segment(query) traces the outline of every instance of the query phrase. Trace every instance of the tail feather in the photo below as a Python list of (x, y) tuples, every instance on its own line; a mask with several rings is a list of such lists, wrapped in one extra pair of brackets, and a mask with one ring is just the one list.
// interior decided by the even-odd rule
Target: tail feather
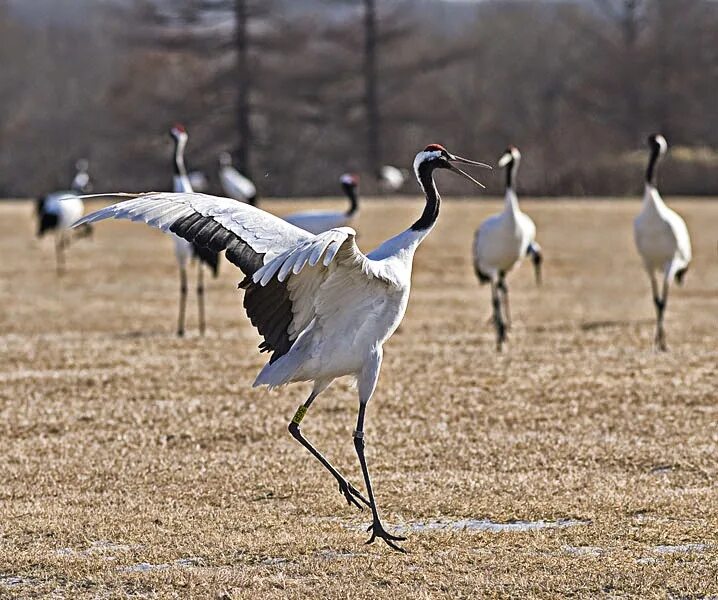
[(675, 279), (678, 284), (679, 285), (683, 285), (683, 281), (686, 274), (688, 270), (688, 267), (684, 267), (676, 272), (675, 277)]

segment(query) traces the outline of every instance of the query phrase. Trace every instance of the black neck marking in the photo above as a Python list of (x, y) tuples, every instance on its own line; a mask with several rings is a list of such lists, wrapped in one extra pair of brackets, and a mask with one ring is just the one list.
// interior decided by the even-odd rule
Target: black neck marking
[(660, 145), (657, 143), (651, 143), (651, 153), (645, 177), (645, 182), (655, 187), (657, 179), (657, 166), (660, 156)]
[(351, 216), (355, 214), (358, 209), (358, 201), (357, 190), (356, 186), (351, 184), (343, 183), (342, 187), (345, 194), (348, 198), (350, 202), (350, 207), (346, 214), (347, 216)]
[(426, 197), (426, 203), (422, 214), (418, 220), (412, 224), (411, 230), (418, 231), (425, 230), (433, 226), (438, 217), (441, 200), (433, 178), (433, 172), (436, 166), (433, 161), (421, 163), (418, 169), (418, 178)]
[(506, 189), (509, 190), (510, 189), (515, 190), (516, 184), (516, 179), (517, 169), (518, 165), (516, 160), (512, 157), (509, 163), (506, 167)]

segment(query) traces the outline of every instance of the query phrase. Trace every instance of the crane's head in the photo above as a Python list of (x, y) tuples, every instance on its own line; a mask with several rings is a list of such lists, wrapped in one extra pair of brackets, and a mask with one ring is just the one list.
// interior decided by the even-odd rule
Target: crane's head
[(502, 155), (498, 161), (498, 167), (503, 168), (509, 165), (513, 162), (518, 163), (521, 158), (521, 154), (519, 150), (516, 146), (509, 145)]
[(172, 138), (176, 141), (186, 141), (188, 137), (187, 132), (185, 128), (182, 124), (177, 123), (172, 126), (169, 133)]
[(653, 134), (648, 137), (647, 142), (652, 152), (657, 152), (660, 157), (666, 154), (668, 147), (666, 139), (660, 134)]
[(347, 187), (354, 188), (358, 187), (359, 183), (359, 176), (355, 174), (349, 173), (344, 173), (340, 178), (340, 182), (343, 187)]
[(483, 188), (483, 185), (467, 173), (455, 166), (455, 163), (468, 164), (488, 169), (492, 169), (491, 165), (467, 159), (450, 153), (440, 144), (430, 144), (422, 151), (417, 154), (414, 161), (414, 170), (420, 179), (420, 171), (426, 169), (430, 171), (439, 168), (450, 170), (468, 179)]
[(221, 153), (220, 153), (218, 158), (220, 165), (224, 167), (231, 166), (232, 164), (232, 158), (230, 153), (225, 151)]

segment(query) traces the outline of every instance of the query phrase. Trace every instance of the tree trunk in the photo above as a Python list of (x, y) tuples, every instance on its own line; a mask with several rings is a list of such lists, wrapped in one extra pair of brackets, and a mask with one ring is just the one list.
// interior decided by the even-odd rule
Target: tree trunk
[(364, 52), (364, 63), (365, 111), (367, 122), (367, 162), (366, 167), (374, 176), (379, 177), (381, 165), (380, 120), (377, 91), (376, 53), (377, 47), (375, 0), (364, 0), (365, 13), (364, 18), (365, 39)]
[(249, 43), (247, 27), (248, 21), (247, 0), (235, 0), (236, 28), (237, 68), (238, 73), (237, 82), (237, 112), (239, 139), (237, 150), (237, 159), (240, 170), (247, 176), (251, 177), (251, 156), (250, 151), (252, 142), (251, 119), (251, 105), (250, 101), (251, 83), (249, 59)]

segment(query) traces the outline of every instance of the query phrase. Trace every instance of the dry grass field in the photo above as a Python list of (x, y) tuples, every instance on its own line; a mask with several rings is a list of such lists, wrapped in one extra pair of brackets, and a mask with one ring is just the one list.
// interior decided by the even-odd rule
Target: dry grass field
[[(444, 202), (438, 226), (417, 253), (411, 302), (403, 325), (386, 346), (383, 371), (367, 417), (368, 460), (386, 525), (407, 531), (404, 556), (382, 544), (364, 545), (370, 516), (347, 506), (330, 476), (287, 434), (286, 425), (309, 390), (301, 384), (270, 392), (250, 386), (265, 357), (255, 350), (259, 339), (242, 312), (239, 272), (226, 261), (208, 289), (208, 336), (197, 337), (195, 296), (190, 295), (187, 339), (174, 337), (178, 285), (171, 241), (149, 227), (123, 222), (100, 223), (93, 238), (70, 248), (66, 277), (56, 278), (51, 240), (35, 241), (31, 204), (0, 203), (0, 598), (389, 598), (393, 599), (574, 597), (703, 598), (718, 597), (718, 203), (675, 200), (693, 235), (695, 259), (683, 288), (672, 291), (667, 311), (668, 354), (652, 352), (654, 314), (648, 282), (633, 248), (632, 221), (640, 201), (525, 201), (522, 207), (535, 218), (546, 257), (543, 288), (535, 288), (529, 263), (510, 276), (514, 324), (505, 353), (495, 354), (488, 288), (479, 288), (469, 263), (473, 229), (500, 203), (483, 199), (473, 202)], [(302, 429), (358, 486), (362, 479), (351, 438), (358, 403), (350, 382), (339, 382), (316, 401)], [(421, 200), (365, 202), (357, 226), (364, 250), (407, 226), (421, 210)], [(310, 204), (268, 202), (264, 207), (280, 213)]]

